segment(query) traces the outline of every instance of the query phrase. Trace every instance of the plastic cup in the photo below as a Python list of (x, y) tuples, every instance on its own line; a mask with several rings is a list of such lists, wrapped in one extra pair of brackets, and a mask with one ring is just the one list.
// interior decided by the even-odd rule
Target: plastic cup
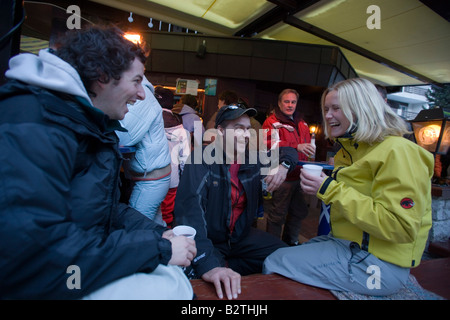
[(316, 176), (320, 176), (323, 168), (321, 167), (323, 166), (309, 164), (305, 164), (304, 166), (303, 164), (303, 170), (309, 174), (312, 175)]
[(176, 237), (177, 236), (184, 236), (191, 239), (194, 239), (196, 234), (196, 230), (192, 227), (185, 225), (179, 225), (172, 229)]

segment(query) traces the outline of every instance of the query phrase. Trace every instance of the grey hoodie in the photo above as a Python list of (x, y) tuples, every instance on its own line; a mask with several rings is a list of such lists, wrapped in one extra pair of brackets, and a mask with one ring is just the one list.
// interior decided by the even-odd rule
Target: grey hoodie
[(26, 53), (18, 55), (10, 59), (9, 64), (10, 69), (5, 74), (7, 78), (21, 81), (31, 85), (42, 87), (47, 89), (69, 94), (83, 98), (92, 106), (92, 102), (76, 70), (69, 64), (55, 55), (49, 52), (49, 49), (42, 49), (37, 55)]

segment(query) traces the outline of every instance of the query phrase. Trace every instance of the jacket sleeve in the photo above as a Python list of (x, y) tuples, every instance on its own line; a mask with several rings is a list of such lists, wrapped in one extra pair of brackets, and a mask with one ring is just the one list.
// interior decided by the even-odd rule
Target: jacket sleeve
[[(191, 153), (191, 149), (189, 137), (189, 132), (186, 130), (181, 126), (179, 129), (177, 129), (179, 136), (178, 155), (177, 159), (178, 158), (180, 173), (182, 173), (184, 169), (184, 167), (188, 158)], [(172, 159), (174, 159), (174, 155), (172, 155)]]
[[(111, 232), (105, 232), (104, 221), (90, 222), (90, 212), (86, 212), (86, 221), (73, 221), (72, 212), (72, 188), (82, 188), (73, 175), (78, 143), (73, 134), (50, 125), (27, 123), (20, 123), (19, 125), (5, 124), (0, 125), (0, 144), (2, 148), (0, 155), (0, 233), (0, 298), (24, 299), (60, 299), (79, 298), (113, 281), (136, 272), (149, 272), (156, 268), (160, 263), (167, 264), (171, 255), (171, 246), (169, 241), (161, 238), (162, 229), (154, 228), (135, 212), (122, 207), (120, 213), (116, 218)], [(70, 275), (66, 270), (73, 265), (80, 267), (81, 285), (80, 289), (70, 289), (67, 285)], [(105, 214), (105, 221), (115, 213), (108, 210)]]
[(263, 131), (264, 135), (264, 143), (266, 146), (268, 150), (279, 147), (280, 139), (278, 130), (273, 128), (272, 123), (273, 125), (273, 118), (269, 116), (264, 122), (262, 126)]
[[(398, 243), (407, 243), (415, 240), (420, 229), (423, 217), (431, 205), (431, 177), (433, 173), (433, 160), (431, 154), (408, 152), (402, 148), (396, 148), (390, 152), (383, 164), (376, 168), (372, 183), (370, 195), (364, 194), (357, 189), (339, 180), (339, 172), (337, 176), (337, 181), (329, 177), (323, 183), (317, 194), (318, 198), (328, 204), (332, 203), (332, 221), (339, 218), (343, 218), (360, 229), (380, 239)], [(410, 199), (414, 202), (412, 207), (402, 205), (402, 199)]]
[(206, 210), (208, 198), (209, 178), (209, 173), (208, 166), (203, 164), (186, 164), (182, 173), (175, 202), (174, 217), (176, 225), (188, 225), (196, 228), (196, 234), (195, 238), (197, 249), (197, 255), (192, 262), (197, 275), (201, 276), (208, 271), (216, 267), (221, 267), (220, 258), (216, 256), (214, 247), (212, 242), (208, 237), (206, 217)]
[(283, 162), (283, 161), (287, 162), (290, 166), (289, 172), (293, 171), (297, 165), (298, 161), (298, 153), (296, 149), (297, 145), (291, 144), (281, 140), (280, 135), (279, 129), (273, 129), (273, 119), (270, 117), (265, 120), (262, 126), (264, 134), (264, 142), (266, 146), (270, 153), (277, 152), (279, 153), (279, 163)]
[(297, 150), (291, 147), (280, 147), (279, 150), (279, 161), (280, 163), (284, 162), (288, 163), (290, 166), (288, 173), (294, 170), (298, 163), (298, 154)]

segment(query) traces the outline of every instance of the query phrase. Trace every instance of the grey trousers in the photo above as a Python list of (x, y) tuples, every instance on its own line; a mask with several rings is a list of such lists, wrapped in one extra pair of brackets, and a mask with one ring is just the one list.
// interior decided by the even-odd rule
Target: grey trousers
[(305, 284), (332, 290), (345, 291), (378, 296), (388, 295), (397, 292), (407, 282), (410, 268), (403, 268), (381, 260), (369, 253), (360, 249), (357, 243), (346, 240), (338, 239), (327, 235), (317, 237), (299, 246), (279, 249), (267, 257), (264, 263), (263, 270), (264, 274), (276, 273)]

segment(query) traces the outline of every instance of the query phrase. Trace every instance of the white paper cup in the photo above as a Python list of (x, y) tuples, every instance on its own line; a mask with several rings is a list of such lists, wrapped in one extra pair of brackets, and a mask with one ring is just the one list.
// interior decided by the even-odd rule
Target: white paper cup
[(308, 164), (303, 165), (303, 170), (311, 175), (320, 176), (323, 168), (321, 167), (323, 166)]
[(192, 227), (185, 225), (179, 225), (172, 229), (176, 237), (177, 236), (184, 236), (188, 238), (194, 239), (196, 234), (196, 230)]

